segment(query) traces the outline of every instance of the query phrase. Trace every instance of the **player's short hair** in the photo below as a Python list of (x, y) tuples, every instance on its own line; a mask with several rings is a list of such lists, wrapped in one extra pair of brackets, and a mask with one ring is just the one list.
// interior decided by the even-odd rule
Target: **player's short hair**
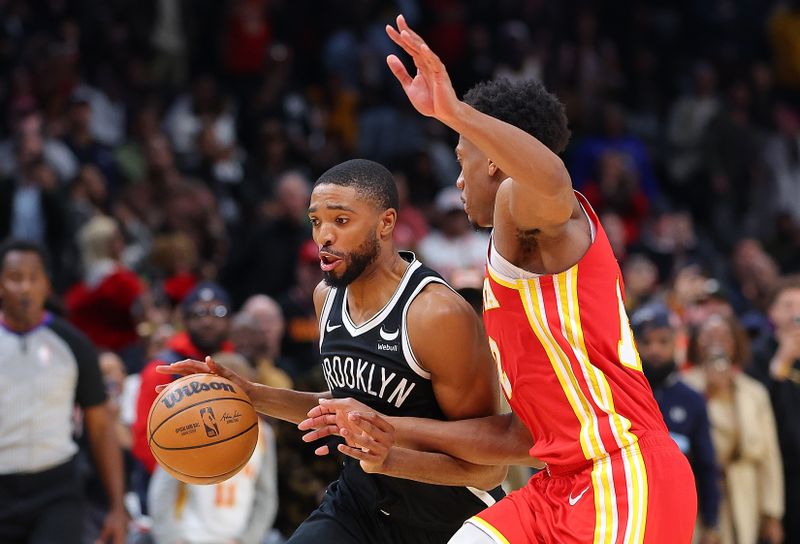
[(0, 243), (0, 274), (3, 270), (7, 255), (15, 251), (29, 253), (35, 253), (39, 258), (45, 271), (49, 276), (50, 266), (49, 256), (43, 246), (33, 241), (11, 238), (9, 238)]
[(464, 101), (479, 111), (513, 125), (535, 137), (556, 154), (563, 152), (571, 135), (564, 106), (555, 95), (547, 91), (541, 83), (532, 80), (514, 81), (504, 78), (478, 83), (464, 95)]
[(353, 159), (334, 166), (322, 174), (316, 182), (314, 187), (324, 184), (330, 184), (355, 188), (354, 189), (360, 194), (370, 199), (378, 209), (383, 210), (391, 208), (399, 211), (399, 199), (397, 187), (391, 172), (379, 163), (363, 159)]

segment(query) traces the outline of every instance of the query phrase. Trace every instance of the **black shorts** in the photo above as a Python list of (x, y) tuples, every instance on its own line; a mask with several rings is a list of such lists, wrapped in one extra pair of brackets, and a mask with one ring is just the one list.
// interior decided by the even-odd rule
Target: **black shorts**
[(426, 529), (412, 526), (406, 522), (396, 521), (381, 511), (379, 507), (373, 503), (371, 508), (355, 497), (343, 481), (339, 480), (330, 485), (320, 506), (297, 529), (285, 544), (445, 544), (461, 526), (456, 526), (446, 531)]
[(80, 544), (83, 536), (83, 484), (78, 472), (75, 460), (41, 472), (0, 475), (0, 542), (4, 544), (49, 544), (57, 542), (61, 544)]

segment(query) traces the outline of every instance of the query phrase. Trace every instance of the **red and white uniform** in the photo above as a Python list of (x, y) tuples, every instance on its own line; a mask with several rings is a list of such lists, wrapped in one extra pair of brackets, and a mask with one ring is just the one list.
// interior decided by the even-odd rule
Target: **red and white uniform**
[(496, 266), (502, 258), (492, 251), (484, 285), (484, 319), (492, 353), (497, 363), (502, 389), (515, 413), (529, 429), (535, 442), (529, 453), (547, 463), (549, 469), (534, 476), (528, 485), (470, 521), (501, 543), (546, 542), (642, 543), (661, 542), (675, 544), (690, 542), (696, 511), (694, 480), (686, 460), (669, 437), (661, 414), (644, 375), (623, 304), (623, 282), (620, 269), (597, 216), (582, 195), (576, 193), (595, 232), (590, 248), (575, 266), (558, 274), (537, 276), (520, 270), (513, 276), (507, 272), (511, 263)]

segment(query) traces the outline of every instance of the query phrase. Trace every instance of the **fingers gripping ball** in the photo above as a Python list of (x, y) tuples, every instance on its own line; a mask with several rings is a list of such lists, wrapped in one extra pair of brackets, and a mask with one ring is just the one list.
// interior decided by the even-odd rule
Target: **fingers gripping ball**
[(148, 443), (155, 458), (165, 470), (179, 480), (192, 484), (213, 484), (228, 479), (246, 465), (255, 448), (259, 432), (257, 415), (248, 396), (233, 382), (214, 374), (193, 374), (174, 381), (157, 396), (148, 414)]

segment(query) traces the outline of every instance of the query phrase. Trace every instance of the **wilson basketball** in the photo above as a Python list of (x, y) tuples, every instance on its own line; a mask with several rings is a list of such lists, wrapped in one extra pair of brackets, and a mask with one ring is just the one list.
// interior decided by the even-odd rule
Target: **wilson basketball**
[(169, 473), (183, 482), (193, 484), (213, 484), (228, 479), (239, 471), (249, 460), (256, 446), (259, 432), (257, 415), (248, 396), (233, 382), (214, 374), (193, 374), (179, 379), (168, 385), (155, 399), (148, 416), (148, 443), (157, 462)]

